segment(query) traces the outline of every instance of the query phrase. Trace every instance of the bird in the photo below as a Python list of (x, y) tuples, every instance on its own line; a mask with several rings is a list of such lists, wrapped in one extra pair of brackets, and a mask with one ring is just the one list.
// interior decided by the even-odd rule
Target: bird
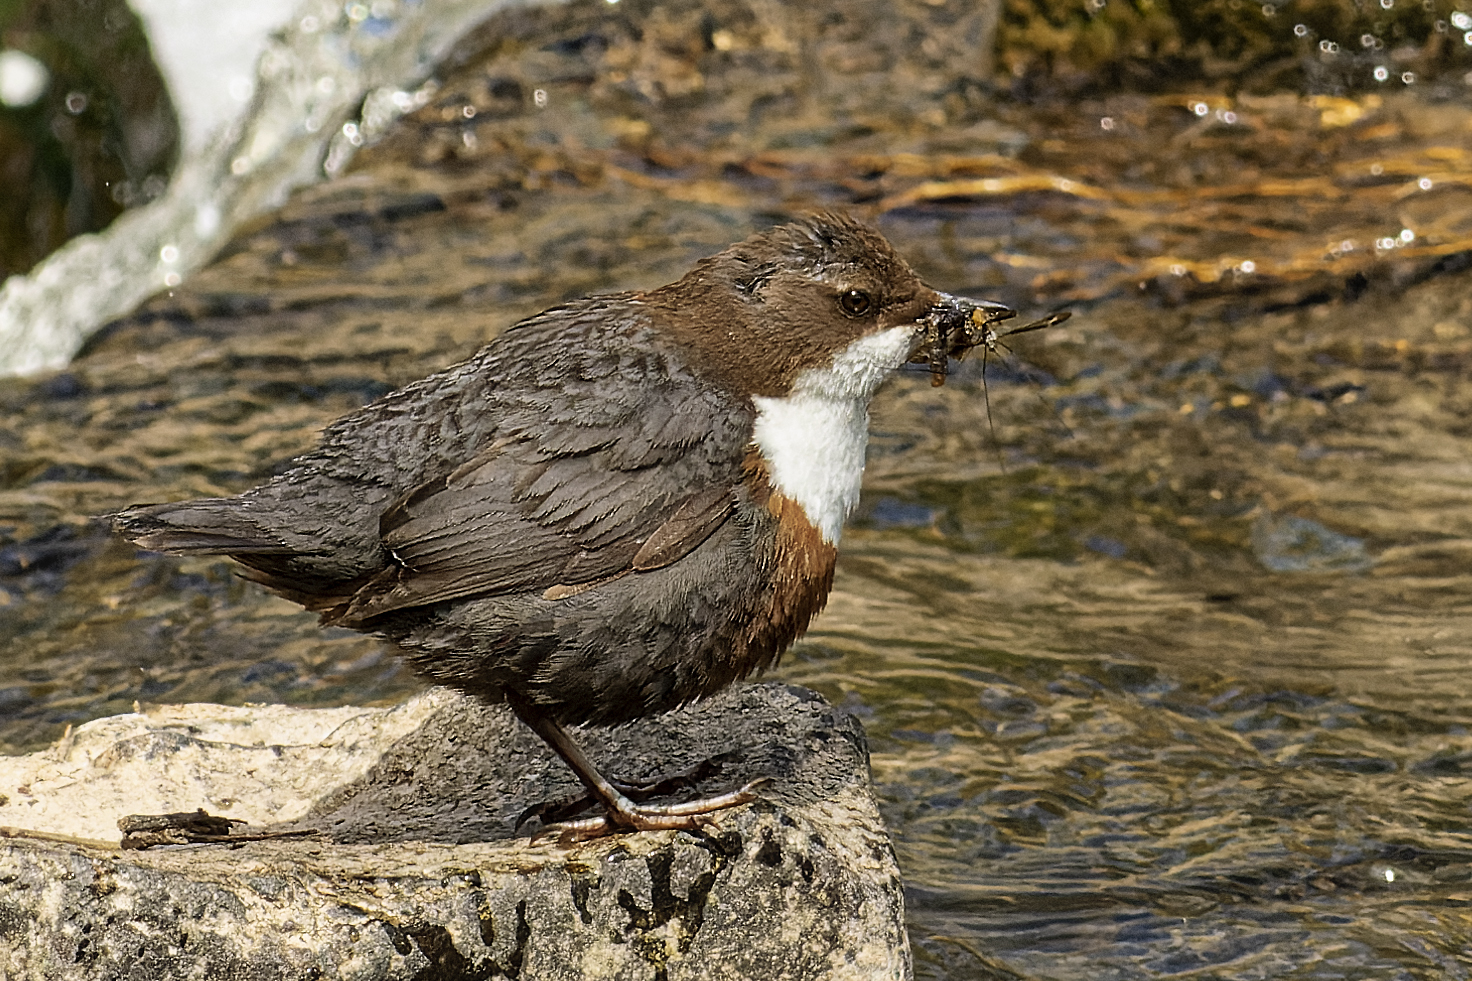
[(570, 728), (619, 725), (702, 699), (773, 665), (822, 608), (832, 587), (841, 528), (860, 498), (871, 398), (891, 372), (912, 361), (937, 366), (997, 337), (989, 325), (1013, 315), (1005, 305), (946, 294), (926, 285), (877, 230), (845, 214), (824, 212), (770, 228), (698, 262), (678, 281), (653, 290), (599, 295), (563, 303), (508, 327), (468, 359), (393, 392), (326, 427), (319, 444), (265, 483), (236, 496), (127, 507), (109, 516), (117, 532), (149, 552), (228, 555), (248, 578), (338, 625), (387, 638), (419, 675), (493, 704), (504, 703), (568, 764), (602, 814), (561, 825), (584, 835), (702, 827), (718, 811), (753, 800), (759, 780), (718, 796), (672, 804), (637, 803), (585, 755)]

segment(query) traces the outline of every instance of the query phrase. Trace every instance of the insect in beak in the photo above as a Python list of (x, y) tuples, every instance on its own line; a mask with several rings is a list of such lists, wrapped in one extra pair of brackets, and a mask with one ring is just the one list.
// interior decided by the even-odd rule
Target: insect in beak
[(1063, 311), (1001, 333), (997, 332), (995, 325), (1015, 317), (1017, 312), (999, 304), (957, 301), (956, 305), (937, 308), (926, 321), (924, 342), (911, 359), (911, 363), (923, 363), (929, 366), (932, 386), (938, 387), (944, 385), (950, 359), (961, 361), (973, 348), (982, 348), (984, 353), (997, 354), (1003, 338), (1022, 333), (1045, 329), (1067, 320), (1072, 313)]

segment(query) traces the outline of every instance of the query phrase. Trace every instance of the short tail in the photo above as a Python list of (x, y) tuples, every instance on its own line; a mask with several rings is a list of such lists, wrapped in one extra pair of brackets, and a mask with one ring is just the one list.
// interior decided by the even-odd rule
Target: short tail
[(321, 615), (324, 622), (334, 622), (358, 589), (377, 569), (358, 575), (343, 576), (340, 569), (323, 570), (313, 563), (331, 551), (306, 537), (288, 532), (295, 544), (289, 542), (279, 533), (262, 528), (250, 514), (251, 502), (247, 496), (134, 506), (102, 517), (111, 521), (115, 532), (147, 550), (182, 555), (226, 554), (244, 566), (241, 575)]
[(216, 498), (161, 504), (134, 506), (102, 517), (111, 521), (115, 532), (147, 550), (177, 554), (288, 555), (298, 553), (278, 536), (262, 528), (243, 513), (240, 498)]

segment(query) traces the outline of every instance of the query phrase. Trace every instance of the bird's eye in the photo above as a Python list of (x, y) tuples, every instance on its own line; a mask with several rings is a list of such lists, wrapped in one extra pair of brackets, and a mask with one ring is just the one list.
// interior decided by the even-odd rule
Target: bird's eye
[(847, 290), (839, 295), (838, 302), (841, 309), (846, 315), (854, 317), (862, 316), (870, 311), (873, 304), (869, 294), (860, 290)]

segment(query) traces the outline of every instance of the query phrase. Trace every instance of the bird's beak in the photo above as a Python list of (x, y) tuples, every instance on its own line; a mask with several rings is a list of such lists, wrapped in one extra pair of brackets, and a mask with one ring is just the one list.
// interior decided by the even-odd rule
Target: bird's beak
[(1016, 316), (1015, 311), (999, 303), (975, 300), (937, 292), (937, 299), (922, 322), (923, 332), (911, 362), (929, 364), (933, 386), (944, 385), (949, 358), (961, 358), (971, 348), (990, 344), (996, 337), (992, 325)]

